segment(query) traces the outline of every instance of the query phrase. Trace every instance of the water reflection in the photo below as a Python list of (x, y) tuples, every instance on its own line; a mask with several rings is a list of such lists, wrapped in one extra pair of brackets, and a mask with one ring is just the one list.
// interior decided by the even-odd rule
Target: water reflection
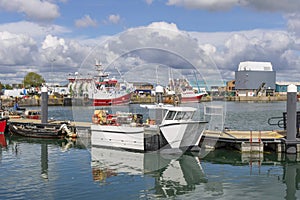
[(49, 163), (48, 156), (48, 145), (55, 145), (60, 147), (62, 152), (64, 152), (73, 147), (76, 145), (76, 139), (71, 139), (67, 138), (63, 139), (48, 139), (34, 138), (24, 137), (12, 135), (8, 135), (7, 137), (8, 143), (11, 148), (17, 157), (19, 153), (19, 144), (21, 143), (40, 144), (41, 148), (40, 160), (41, 168), (41, 177), (46, 180), (48, 180), (48, 161)]
[(286, 194), (285, 199), (294, 200), (292, 199), (297, 199), (296, 193), (298, 189), (299, 191), (300, 189), (300, 165), (298, 161), (297, 163), (297, 155), (286, 155), (286, 163), (284, 164), (283, 181), (286, 185)]
[[(265, 152), (264, 154), (246, 154), (231, 150), (214, 150), (202, 158), (199, 154), (193, 155), (171, 156), (166, 154), (148, 153), (137, 153), (92, 147), (80, 152), (80, 148), (85, 148), (80, 141), (34, 139), (19, 137), (6, 137), (7, 147), (0, 149), (0, 168), (7, 171), (0, 174), (0, 179), (7, 182), (1, 186), (3, 196), (10, 197), (15, 195), (25, 197), (23, 193), (30, 194), (34, 191), (42, 191), (49, 196), (56, 195), (57, 199), (65, 195), (76, 199), (91, 199), (103, 195), (107, 199), (117, 199), (113, 191), (118, 190), (118, 197), (129, 196), (133, 199), (139, 198), (143, 199), (142, 195), (149, 197), (191, 199), (232, 199), (238, 197), (242, 199), (300, 199), (300, 154), (290, 155)], [(66, 192), (71, 186), (76, 189)], [(17, 184), (20, 190), (14, 190)], [(92, 150), (90, 159), (89, 154), (88, 150)]]
[(207, 182), (204, 171), (201, 166), (199, 158), (191, 155), (181, 155), (179, 158), (178, 155), (171, 155), (156, 153), (137, 153), (119, 150), (101, 148), (97, 147), (91, 147), (92, 159), (92, 170), (94, 181), (99, 181), (101, 185), (106, 183), (107, 179), (125, 173), (129, 175), (145, 175), (154, 178), (155, 184), (153, 187), (156, 196), (167, 197), (183, 194), (194, 190), (197, 185)]
[(4, 147), (3, 148), (7, 146), (5, 135), (5, 134), (0, 132), (0, 147)]
[[(228, 164), (236, 167), (241, 166), (248, 166), (249, 172), (249, 176), (248, 177), (250, 181), (253, 177), (264, 177), (271, 180), (266, 183), (262, 182), (262, 183), (253, 182), (254, 185), (250, 189), (249, 187), (249, 192), (254, 192), (259, 197), (266, 196), (267, 198), (274, 197), (291, 200), (298, 199), (300, 198), (300, 154), (295, 154), (291, 155), (287, 154), (279, 154), (267, 152), (265, 154), (261, 153), (241, 153), (237, 151), (216, 150), (212, 152), (201, 160), (217, 164), (221, 164), (223, 165)], [(229, 174), (229, 176), (238, 176), (234, 174)], [(285, 187), (278, 187), (278, 185), (285, 185)], [(225, 183), (220, 182), (221, 185)], [(234, 188), (231, 189), (234, 191)], [(209, 176), (208, 179), (210, 181)]]

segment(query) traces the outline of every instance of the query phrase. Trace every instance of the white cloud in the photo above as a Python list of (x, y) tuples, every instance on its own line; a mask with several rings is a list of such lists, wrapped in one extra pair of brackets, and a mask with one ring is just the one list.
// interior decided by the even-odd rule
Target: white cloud
[(266, 0), (263, 1), (259, 0), (243, 0), (247, 6), (254, 8), (258, 10), (269, 11), (276, 11), (290, 13), (299, 12), (300, 6), (300, 1), (298, 0), (280, 0), (282, 1)]
[(18, 34), (24, 34), (35, 38), (38, 37), (44, 37), (46, 33), (47, 34), (63, 34), (68, 33), (71, 31), (70, 30), (64, 27), (56, 25), (43, 25), (31, 22), (25, 21), (21, 21), (13, 23), (0, 24), (0, 31), (7, 31), (11, 33)]
[[(293, 13), (293, 14), (284, 15), (287, 20), (287, 26), (289, 31), (299, 37), (300, 37), (300, 14)], [(300, 45), (300, 42), (299, 43)]]
[(154, 0), (145, 0), (145, 2), (149, 5), (151, 5), (152, 4)]
[(14, 65), (27, 64), (33, 61), (33, 57), (32, 52), (36, 51), (36, 42), (31, 38), (25, 35), (20, 35), (14, 34), (7, 32), (0, 32), (0, 64), (3, 65)]
[(58, 6), (49, 1), (33, 0), (25, 0), (27, 1), (19, 0), (1, 0), (0, 3), (0, 8), (7, 11), (20, 13), (25, 14), (26, 17), (33, 20), (42, 21), (50, 21), (60, 16), (59, 10)]
[(75, 23), (76, 27), (91, 27), (89, 26), (95, 27), (97, 26), (97, 22), (96, 20), (91, 18), (89, 15), (86, 15), (80, 19), (76, 20)]
[[(300, 63), (300, 56), (299, 52), (300, 48), (299, 35), (289, 33), (285, 31), (256, 29), (258, 30), (245, 31), (210, 33), (181, 31), (175, 23), (159, 22), (153, 22), (147, 26), (132, 28), (117, 35), (85, 40), (83, 39), (72, 40), (55, 34), (46, 34), (42, 41), (34, 37), (22, 33), (4, 31), (0, 32), (0, 63), (3, 74), (16, 74), (16, 79), (21, 77), (22, 73), (18, 74), (17, 71), (25, 71), (29, 69), (34, 70), (43, 75), (47, 79), (50, 69), (50, 60), (55, 59), (54, 65), (57, 81), (66, 80), (66, 75), (79, 70), (86, 73), (94, 72), (94, 61), (96, 57), (98, 59), (113, 72), (115, 66), (120, 66), (121, 73), (137, 70), (136, 75), (132, 78), (140, 78), (145, 80), (145, 76), (151, 73), (143, 74), (142, 68), (153, 69), (157, 66), (162, 69), (165, 66), (171, 66), (176, 69), (190, 67), (192, 65), (199, 66), (201, 73), (207, 77), (212, 69), (219, 70), (226, 80), (233, 79), (234, 72), (237, 68), (239, 62), (248, 60), (272, 62), (274, 68), (277, 72), (277, 76), (278, 80), (299, 80), (298, 73), (292, 74), (288, 72), (297, 71)], [(42, 33), (39, 26), (32, 26), (36, 28), (35, 35), (41, 37)], [(296, 24), (292, 30), (298, 30)], [(0, 31), (5, 28), (4, 27), (0, 25)], [(156, 74), (155, 70), (151, 72)], [(152, 74), (152, 78), (156, 76)]]
[[(76, 69), (92, 49), (90, 46), (82, 45), (77, 42), (60, 38), (56, 36), (48, 35), (41, 44), (36, 39), (23, 34), (16, 34), (4, 31), (0, 33), (0, 59), (1, 73), (3, 74), (2, 82), (9, 83), (16, 83), (21, 82), (26, 74), (30, 71), (36, 72), (42, 75), (45, 79), (49, 81), (49, 78), (50, 72), (55, 74), (55, 76), (50, 76), (50, 78), (55, 77), (55, 81), (58, 82), (66, 81), (66, 75), (77, 70)], [(54, 71), (51, 71), (50, 64), (52, 59), (55, 59), (54, 65), (55, 65)]]
[(117, 24), (120, 22), (120, 15), (116, 14), (112, 14), (108, 16), (108, 20), (110, 23)]
[(223, 1), (215, 0), (168, 0), (167, 5), (174, 6), (180, 6), (185, 7), (191, 9), (199, 9), (218, 10), (226, 10), (232, 8), (232, 7), (241, 4), (239, 3), (243, 1), (237, 0), (221, 0)]
[(60, 46), (62, 47), (65, 52), (68, 48), (65, 44), (65, 40), (61, 38), (60, 39), (56, 37), (51, 35), (47, 35), (43, 43), (42, 44), (42, 49), (52, 48), (54, 49)]
[(174, 23), (169, 23), (163, 21), (159, 22), (154, 22), (150, 24), (146, 27), (151, 28), (166, 30), (174, 31), (178, 32), (179, 30), (176, 24)]
[(172, 6), (178, 6), (185, 7), (191, 9), (214, 10), (227, 10), (237, 6), (244, 7), (254, 8), (254, 9), (266, 11), (274, 11), (285, 12), (289, 13), (298, 12), (300, 8), (300, 1), (296, 0), (282, 0), (280, 1), (268, 0), (221, 0), (223, 1), (217, 0), (168, 0), (167, 5)]

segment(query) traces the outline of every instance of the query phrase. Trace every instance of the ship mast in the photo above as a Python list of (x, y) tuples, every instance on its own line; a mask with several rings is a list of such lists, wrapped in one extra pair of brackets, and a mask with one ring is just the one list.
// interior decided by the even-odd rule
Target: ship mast
[(95, 59), (96, 63), (95, 64), (97, 72), (98, 70), (98, 75), (95, 77), (99, 77), (99, 80), (100, 82), (104, 80), (105, 77), (108, 77), (109, 74), (104, 72), (104, 70), (101, 63), (100, 64), (99, 60)]

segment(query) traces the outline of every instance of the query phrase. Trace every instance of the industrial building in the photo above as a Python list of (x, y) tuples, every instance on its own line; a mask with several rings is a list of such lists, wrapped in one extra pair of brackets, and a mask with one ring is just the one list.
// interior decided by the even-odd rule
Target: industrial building
[(245, 62), (240, 62), (238, 69), (235, 73), (235, 85), (236, 95), (239, 96), (273, 96), (275, 91), (276, 85), (276, 73), (273, 69), (272, 64), (269, 62), (257, 62), (247, 61)]

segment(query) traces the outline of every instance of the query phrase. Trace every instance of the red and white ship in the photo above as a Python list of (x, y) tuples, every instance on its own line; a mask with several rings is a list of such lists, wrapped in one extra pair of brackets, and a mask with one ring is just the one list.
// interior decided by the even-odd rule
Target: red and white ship
[(72, 98), (81, 100), (86, 103), (89, 103), (94, 106), (105, 106), (127, 104), (130, 102), (132, 93), (135, 91), (132, 85), (126, 82), (121, 82), (123, 83), (118, 82), (115, 78), (109, 78), (109, 74), (104, 72), (102, 65), (97, 62), (96, 61), (96, 65), (98, 73), (95, 77), (79, 77), (77, 73), (75, 77), (69, 78), (69, 89), (71, 93)]
[(206, 93), (204, 92), (200, 92), (192, 90), (185, 90), (187, 91), (182, 91), (181, 94), (181, 101), (182, 103), (189, 102), (200, 102), (200, 101), (202, 98)]

